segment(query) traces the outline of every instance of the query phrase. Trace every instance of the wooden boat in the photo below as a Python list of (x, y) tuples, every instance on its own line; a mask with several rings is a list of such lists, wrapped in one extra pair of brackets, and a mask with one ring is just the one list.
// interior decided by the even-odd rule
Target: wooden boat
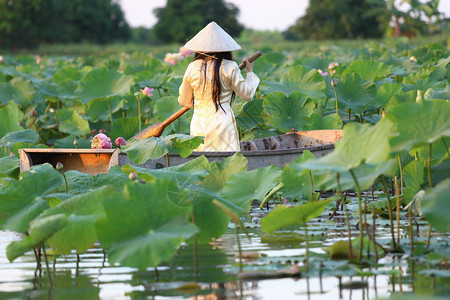
[[(342, 130), (315, 130), (309, 131), (298, 132), (255, 140), (241, 142), (241, 153), (248, 159), (247, 169), (251, 170), (262, 167), (272, 165), (282, 167), (289, 162), (293, 161), (306, 150), (312, 152), (316, 158), (324, 156), (329, 153), (334, 149), (334, 143), (342, 137)], [(116, 165), (122, 166), (128, 164), (133, 164), (126, 154), (117, 149), (48, 149), (28, 148), (19, 150), (20, 156), (20, 164), (21, 172), (28, 170), (33, 165), (48, 162), (55, 166), (58, 161), (64, 164), (64, 170), (78, 170), (82, 172), (92, 174), (107, 173), (110, 167)], [(189, 157), (183, 158), (176, 154), (168, 153), (168, 159), (165, 157), (149, 160), (139, 166), (152, 169), (163, 168), (167, 166), (167, 161), (173, 166), (182, 164), (188, 161), (203, 155), (210, 161), (220, 161), (236, 153), (232, 151), (214, 152), (198, 152), (194, 151)]]

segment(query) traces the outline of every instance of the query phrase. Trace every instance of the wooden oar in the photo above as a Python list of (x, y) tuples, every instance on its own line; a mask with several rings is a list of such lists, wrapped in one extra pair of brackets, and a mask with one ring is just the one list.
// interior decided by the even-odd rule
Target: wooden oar
[[(164, 129), (175, 120), (185, 113), (185, 112), (189, 110), (191, 108), (184, 107), (172, 115), (167, 119), (163, 122), (159, 123), (156, 123), (146, 128), (140, 132), (136, 134), (133, 138), (136, 139), (142, 139), (150, 137), (158, 137), (162, 134)], [(258, 58), (262, 55), (262, 51), (258, 51), (251, 56), (247, 58), (251, 62), (255, 61)], [(243, 63), (238, 66), (241, 70), (245, 68), (246, 65), (247, 64)]]

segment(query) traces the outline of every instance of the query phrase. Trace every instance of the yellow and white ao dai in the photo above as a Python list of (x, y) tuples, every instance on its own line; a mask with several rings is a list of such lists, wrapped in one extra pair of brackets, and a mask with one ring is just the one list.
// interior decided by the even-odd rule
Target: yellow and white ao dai
[(220, 101), (222, 108), (216, 109), (212, 97), (213, 66), (211, 57), (207, 59), (206, 78), (202, 69), (203, 59), (196, 60), (189, 64), (180, 87), (178, 102), (185, 107), (194, 108), (194, 112), (190, 126), (190, 134), (194, 136), (204, 136), (204, 143), (195, 150), (200, 151), (240, 151), (239, 138), (235, 118), (230, 103), (233, 90), (238, 96), (245, 101), (250, 101), (253, 97), (260, 81), (258, 77), (252, 72), (247, 73), (247, 77), (244, 79), (236, 62), (224, 59), (220, 68), (220, 74), (221, 90)]

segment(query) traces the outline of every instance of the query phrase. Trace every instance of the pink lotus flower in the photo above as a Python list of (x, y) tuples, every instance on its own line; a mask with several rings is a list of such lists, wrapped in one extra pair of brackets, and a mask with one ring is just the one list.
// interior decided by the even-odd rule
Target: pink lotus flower
[(0, 63), (3, 63), (4, 61), (4, 57), (0, 55)]
[(112, 148), (112, 144), (110, 138), (105, 135), (106, 134), (100, 133), (96, 135), (91, 142), (91, 148), (94, 149), (110, 149)]
[(145, 95), (149, 97), (153, 97), (154, 95), (153, 96), (154, 89), (152, 88), (146, 87), (143, 89), (141, 89), (141, 92)]
[(172, 65), (174, 65), (178, 62), (184, 58), (180, 53), (167, 53), (164, 59), (164, 61)]
[(126, 144), (126, 140), (122, 137), (118, 137), (115, 141), (115, 145), (119, 148), (121, 148), (121, 146)]
[(337, 66), (338, 66), (340, 65), (336, 62), (331, 62), (328, 67), (330, 74), (331, 75), (332, 75), (337, 71), (335, 70)]
[(317, 70), (322, 77), (327, 77), (328, 76), (328, 72), (325, 72), (320, 69)]
[(185, 57), (190, 57), (194, 52), (188, 49), (183, 46), (184, 47), (180, 47), (179, 50), (179, 54), (180, 54)]

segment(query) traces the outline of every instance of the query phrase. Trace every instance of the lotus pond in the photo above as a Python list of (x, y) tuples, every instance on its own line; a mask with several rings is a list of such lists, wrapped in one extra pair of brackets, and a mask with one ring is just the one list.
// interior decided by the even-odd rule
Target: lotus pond
[[(343, 138), (336, 143), (334, 152), (317, 159), (308, 150), (283, 168), (272, 166), (247, 171), (246, 159), (240, 152), (220, 162), (210, 162), (203, 156), (182, 165), (153, 170), (137, 166), (149, 159), (159, 158), (171, 152), (187, 157), (202, 142), (201, 138), (187, 135), (191, 111), (167, 127), (162, 138), (132, 139), (134, 135), (147, 126), (164, 120), (180, 108), (177, 102), (178, 88), (189, 59), (177, 54), (176, 62), (144, 53), (124, 54), (120, 56), (57, 57), (53, 56), (3, 56), (0, 67), (0, 297), (13, 299), (28, 298), (202, 298), (286, 299), (296, 297), (315, 299), (335, 298), (358, 299), (409, 297), (446, 298), (450, 290), (449, 252), (450, 138), (450, 52), (438, 43), (415, 47), (403, 41), (369, 44), (357, 48), (323, 47), (316, 51), (305, 50), (276, 52), (266, 49), (253, 68), (262, 81), (254, 100), (246, 103), (237, 98), (233, 105), (242, 141), (300, 130), (343, 129)], [(19, 175), (19, 148), (90, 148), (93, 137), (100, 130), (113, 139), (123, 137), (129, 141), (122, 149), (134, 164), (110, 168), (109, 173), (94, 176), (48, 164), (37, 165)]]

